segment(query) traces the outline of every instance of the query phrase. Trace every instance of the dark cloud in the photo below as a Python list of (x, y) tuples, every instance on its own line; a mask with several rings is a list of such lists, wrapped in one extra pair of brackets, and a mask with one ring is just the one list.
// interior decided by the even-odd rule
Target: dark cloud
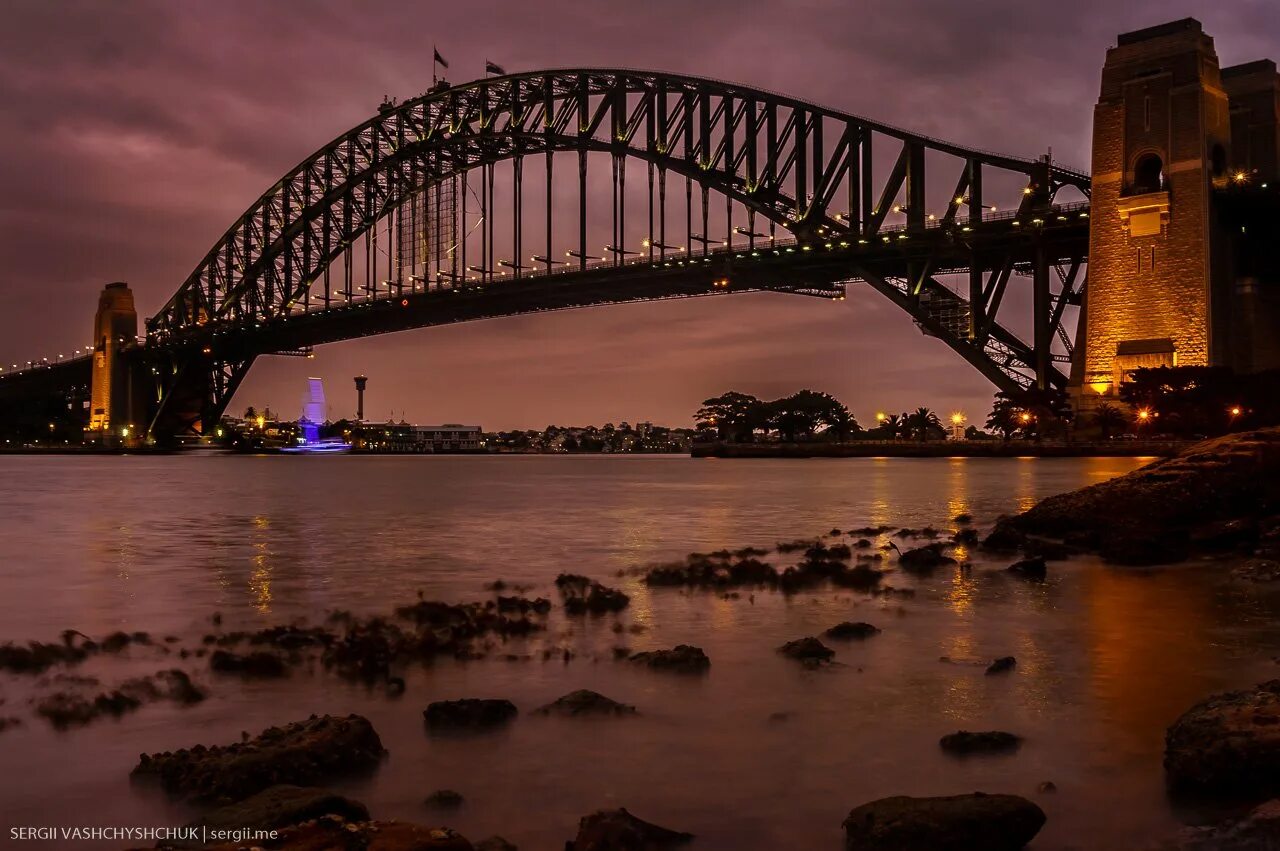
[[(632, 3), (572, 2), (309, 2), (305, 3), (9, 0), (0, 36), (0, 359), (7, 363), (74, 348), (85, 339), (97, 290), (105, 280), (129, 279), (144, 313), (156, 310), (233, 220), (287, 168), (370, 114), (383, 95), (412, 96), (430, 85), (432, 44), (451, 60), (453, 80), (479, 76), (487, 57), (511, 69), (587, 66), (658, 68), (738, 81), (797, 96), (975, 147), (1033, 156), (1052, 146), (1056, 158), (1087, 168), (1091, 113), (1105, 50), (1119, 32), (1192, 14), (1205, 22), (1225, 65), (1280, 53), (1280, 22), (1273, 0), (1039, 3), (990, 2), (764, 0)], [(806, 385), (834, 391), (866, 419), (877, 409), (914, 405), (985, 410), (990, 388), (970, 368), (864, 287), (843, 303), (762, 295), (595, 309), (405, 333), (323, 348), (314, 360), (265, 359), (255, 368), (235, 403), (295, 408), (307, 373), (328, 378), (336, 414), (346, 413), (350, 374), (369, 373), (371, 409), (405, 411), (410, 419), (478, 420), (492, 427), (625, 418), (682, 421), (700, 398), (727, 387), (774, 396)]]

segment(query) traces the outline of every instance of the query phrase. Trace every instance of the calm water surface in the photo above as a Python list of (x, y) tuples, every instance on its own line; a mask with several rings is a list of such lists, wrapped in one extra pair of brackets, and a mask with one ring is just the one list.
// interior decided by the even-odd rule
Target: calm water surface
[[(1280, 645), (1276, 602), (1261, 588), (1230, 585), (1214, 569), (1119, 570), (1086, 559), (1054, 564), (1045, 584), (1016, 582), (997, 571), (1008, 563), (975, 554), (971, 573), (945, 570), (930, 579), (890, 576), (892, 585), (916, 589), (914, 600), (884, 599), (830, 590), (736, 599), (644, 587), (628, 569), (702, 550), (773, 543), (863, 525), (942, 526), (959, 513), (973, 514), (980, 528), (1045, 496), (1122, 474), (1140, 463), (1126, 459), (882, 459), (733, 461), (674, 457), (0, 457), (0, 640), (53, 640), (66, 627), (97, 636), (120, 628), (175, 636), (194, 648), (218, 611), (226, 629), (263, 627), (343, 609), (379, 613), (422, 592), (451, 602), (485, 599), (484, 583), (499, 577), (555, 599), (551, 581), (559, 571), (586, 573), (633, 595), (620, 621), (647, 629), (616, 633), (614, 619), (552, 620), (549, 632), (510, 648), (521, 654), (566, 647), (578, 654), (572, 662), (444, 661), (406, 671), (407, 693), (397, 700), (317, 671), (299, 670), (284, 682), (253, 683), (212, 675), (204, 661), (137, 646), (119, 659), (95, 659), (76, 670), (111, 683), (179, 663), (212, 692), (209, 701), (185, 710), (159, 704), (78, 730), (57, 733), (30, 712), (29, 700), (55, 686), (0, 674), (0, 715), (18, 715), (26, 725), (0, 734), (0, 845), (13, 825), (182, 824), (193, 812), (127, 780), (139, 752), (223, 742), (313, 713), (363, 713), (373, 721), (391, 755), (373, 777), (335, 785), (382, 817), (450, 824), (474, 840), (498, 832), (525, 849), (559, 851), (583, 813), (613, 805), (699, 835), (698, 849), (840, 849), (840, 823), (851, 807), (883, 795), (1012, 792), (1034, 798), (1050, 815), (1034, 849), (1136, 849), (1180, 824), (1163, 791), (1160, 759), (1164, 726), (1207, 692), (1272, 678)], [(523, 717), (501, 733), (463, 741), (426, 738), (420, 712), (432, 700), (474, 696), (508, 697), (526, 711), (580, 687), (639, 706), (640, 718), (596, 722)], [(848, 619), (871, 621), (885, 630), (871, 641), (837, 646), (839, 666), (809, 672), (777, 656), (774, 647)], [(714, 663), (704, 679), (661, 675), (612, 661), (612, 647), (657, 648), (683, 642), (702, 646)], [(936, 739), (957, 729), (1005, 729), (1027, 737), (1012, 757), (957, 760), (942, 756)], [(468, 802), (444, 817), (425, 810), (421, 799), (439, 787), (459, 790)], [(986, 678), (981, 663), (1005, 654), (1018, 657), (1013, 675)], [(1059, 791), (1036, 794), (1046, 779)]]

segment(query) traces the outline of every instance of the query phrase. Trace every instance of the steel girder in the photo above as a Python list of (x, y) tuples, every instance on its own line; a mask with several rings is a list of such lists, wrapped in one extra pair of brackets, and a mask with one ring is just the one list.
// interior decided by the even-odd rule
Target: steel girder
[[(230, 227), (157, 314), (147, 321), (148, 346), (184, 352), (167, 365), (171, 396), (193, 370), (201, 374), (196, 384), (221, 398), (203, 407), (205, 420), (219, 412), (253, 358), (223, 359), (213, 332), (257, 327), (296, 313), (323, 272), (381, 218), (397, 208), (426, 184), (524, 155), (564, 151), (612, 153), (616, 158), (636, 158), (734, 201), (801, 240), (847, 237), (864, 243), (880, 236), (891, 210), (903, 213), (908, 233), (939, 226), (965, 232), (983, 225), (983, 181), (996, 171), (1017, 175), (1026, 188), (1017, 216), (1048, 215), (1060, 187), (1071, 186), (1088, 196), (1089, 176), (1048, 163), (973, 150), (788, 97), (717, 80), (644, 71), (580, 69), (530, 72), (442, 88), (387, 109), (329, 143), (282, 177)], [(1066, 380), (1051, 363), (1050, 343), (1061, 331), (1061, 308), (1079, 294), (1074, 272), (1057, 297), (1048, 291), (1048, 268), (1063, 257), (1026, 258), (1030, 235), (1004, 256), (972, 263), (969, 299), (959, 297), (939, 282), (926, 264), (896, 282), (851, 262), (849, 277), (863, 278), (1007, 390), (1031, 383), (1059, 386)], [(1028, 346), (995, 320), (1010, 275), (1030, 269), (1036, 285), (1035, 339)], [(926, 154), (950, 159), (956, 189), (940, 218), (925, 215)], [(897, 151), (892, 168), (881, 180), (873, 172), (873, 150)], [(939, 317), (968, 313), (964, 327)]]

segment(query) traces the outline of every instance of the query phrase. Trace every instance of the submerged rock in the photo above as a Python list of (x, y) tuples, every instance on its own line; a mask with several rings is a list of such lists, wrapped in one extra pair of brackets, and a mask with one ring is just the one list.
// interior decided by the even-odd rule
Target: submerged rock
[(285, 661), (280, 655), (265, 651), (254, 651), (243, 655), (224, 650), (216, 650), (210, 657), (210, 669), (222, 673), (232, 673), (251, 678), (281, 678), (289, 675)]
[(862, 622), (853, 622), (845, 621), (824, 631), (823, 635), (835, 639), (843, 639), (862, 640), (881, 633), (880, 629), (868, 623)]
[(1020, 577), (1035, 580), (1044, 580), (1047, 576), (1047, 565), (1044, 557), (1031, 557), (1011, 564), (1005, 571)]
[(304, 786), (314, 785), (335, 777), (372, 769), (378, 765), (385, 753), (380, 740), (369, 721), (358, 715), (343, 716), (313, 716), (307, 720), (269, 729), (248, 741), (222, 746), (198, 745), (190, 749), (142, 755), (132, 774), (136, 776), (155, 776), (168, 792), (200, 799), (233, 801), (239, 800), (280, 783)]
[(630, 656), (629, 660), (634, 663), (644, 664), (655, 670), (665, 670), (686, 673), (703, 673), (710, 668), (710, 660), (702, 649), (694, 646), (682, 644), (670, 649), (640, 652)]
[(940, 566), (957, 563), (955, 559), (942, 553), (946, 544), (936, 543), (904, 551), (899, 554), (898, 565), (905, 570), (913, 572), (929, 572)]
[(1189, 709), (1168, 728), (1165, 743), (1164, 766), (1169, 785), (1176, 791), (1238, 796), (1255, 799), (1280, 791), (1280, 680), (1270, 680), (1251, 689), (1216, 694)]
[(429, 794), (423, 803), (428, 807), (442, 809), (455, 809), (464, 803), (464, 798), (459, 792), (449, 789), (441, 789)]
[(560, 574), (554, 582), (564, 597), (564, 605), (566, 613), (576, 615), (588, 613), (597, 614), (622, 611), (629, 603), (629, 596), (622, 592), (603, 585), (584, 576), (573, 574)]
[(543, 715), (556, 715), (573, 717), (587, 715), (630, 715), (637, 714), (636, 707), (614, 701), (596, 692), (584, 689), (580, 689), (563, 696), (555, 701), (534, 710), (534, 714)]
[(1023, 848), (1040, 830), (1046, 819), (1044, 812), (1035, 804), (1019, 796), (974, 794), (926, 798), (899, 796), (880, 799), (855, 808), (844, 821), (846, 851), (1016, 851)]
[(566, 851), (658, 851), (683, 845), (693, 839), (693, 834), (676, 831), (647, 822), (632, 815), (625, 809), (599, 811), (584, 817), (580, 820), (577, 836), (572, 842), (566, 844)]
[(994, 754), (1015, 752), (1019, 749), (1023, 740), (1020, 736), (1002, 731), (987, 731), (979, 732), (960, 731), (943, 736), (938, 743), (943, 750), (953, 755), (962, 756), (981, 754)]
[[(185, 672), (177, 669), (170, 669), (148, 676), (127, 680), (114, 689), (90, 697), (77, 691), (60, 691), (46, 696), (36, 703), (36, 712), (58, 729), (85, 725), (105, 716), (119, 717), (148, 703), (165, 700), (182, 705), (189, 705), (205, 700), (205, 693), (193, 683)], [(86, 678), (83, 684), (96, 684), (96, 679)]]
[(778, 648), (778, 652), (787, 657), (812, 665), (828, 662), (835, 656), (835, 652), (822, 643), (818, 638), (810, 636), (788, 642)]
[(517, 707), (510, 701), (503, 699), (473, 699), (466, 699), (432, 702), (423, 712), (426, 725), (434, 730), (469, 729), (486, 729), (504, 725), (514, 719), (518, 713)]
[(1010, 671), (1016, 667), (1016, 658), (1011, 656), (997, 658), (987, 666), (985, 673), (989, 675), (1004, 673)]

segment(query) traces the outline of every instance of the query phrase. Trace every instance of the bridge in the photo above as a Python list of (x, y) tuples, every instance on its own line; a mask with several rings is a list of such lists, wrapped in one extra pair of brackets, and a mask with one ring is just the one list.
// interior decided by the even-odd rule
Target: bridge
[[(160, 441), (209, 432), (259, 356), (307, 353), (313, 346), (394, 331), (543, 311), (636, 301), (763, 292), (840, 300), (854, 283), (871, 287), (1005, 391), (1066, 389), (1083, 362), (1067, 308), (1083, 306), (1091, 239), (1098, 240), (1095, 177), (1050, 161), (975, 150), (779, 94), (708, 78), (624, 69), (569, 69), (521, 73), (453, 85), (444, 82), (405, 103), (385, 102), (371, 118), (320, 148), (267, 189), (217, 241), (138, 336), (128, 287), (109, 286), (100, 305), (92, 355), (10, 372), (0, 377), (0, 421), (88, 412), (89, 430), (110, 438)], [(1185, 54), (1186, 27), (1145, 37)], [(1029, 289), (1029, 297), (1005, 298), (1014, 288)]]

